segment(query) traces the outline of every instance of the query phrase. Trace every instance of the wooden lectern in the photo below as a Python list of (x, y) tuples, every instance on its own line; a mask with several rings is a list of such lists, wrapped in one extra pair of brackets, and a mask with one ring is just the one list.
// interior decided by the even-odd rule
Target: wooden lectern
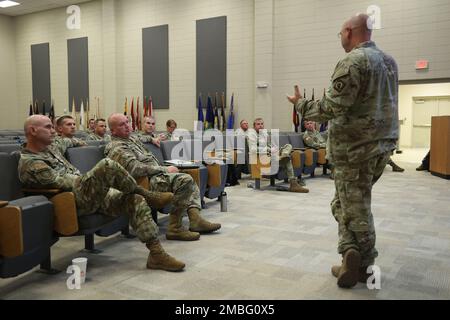
[(430, 164), (430, 170), (431, 174), (447, 179), (450, 179), (450, 116), (437, 116), (433, 117), (432, 116), (431, 131)]

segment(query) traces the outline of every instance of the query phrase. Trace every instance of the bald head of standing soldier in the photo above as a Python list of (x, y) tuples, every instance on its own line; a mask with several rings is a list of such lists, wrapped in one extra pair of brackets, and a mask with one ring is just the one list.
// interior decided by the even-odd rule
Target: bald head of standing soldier
[(287, 97), (304, 119), (323, 123), (329, 121), (327, 157), (335, 167), (335, 196), (331, 203), (331, 211), (339, 227), (338, 251), (343, 257), (341, 266), (333, 266), (331, 270), (337, 281), (338, 287), (353, 287), (358, 281), (366, 282), (369, 276), (366, 272), (368, 266), (373, 265), (379, 252), (375, 249), (375, 230), (371, 207), (371, 193), (373, 184), (380, 178), (398, 139), (398, 68), (394, 59), (379, 49), (371, 39), (372, 33), (372, 20), (367, 14), (357, 14), (344, 22), (338, 35), (344, 50), (348, 53), (337, 65), (331, 78), (330, 86), (321, 100), (314, 101), (301, 98), (299, 86), (295, 86), (294, 95)]

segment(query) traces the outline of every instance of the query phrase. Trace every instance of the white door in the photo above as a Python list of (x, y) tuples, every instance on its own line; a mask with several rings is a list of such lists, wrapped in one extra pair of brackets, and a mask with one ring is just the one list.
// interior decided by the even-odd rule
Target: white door
[(431, 126), (431, 117), (434, 116), (450, 115), (450, 98), (442, 97), (437, 98), (429, 97), (422, 98), (413, 98), (413, 119), (412, 142), (412, 147), (423, 148), (430, 148)]

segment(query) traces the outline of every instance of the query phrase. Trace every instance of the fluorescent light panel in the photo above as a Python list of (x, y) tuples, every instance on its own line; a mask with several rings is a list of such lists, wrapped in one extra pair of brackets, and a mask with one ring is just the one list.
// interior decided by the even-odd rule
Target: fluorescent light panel
[(3, 0), (5, 1), (0, 1), (0, 8), (5, 8), (14, 6), (19, 5), (20, 5), (20, 3), (13, 1), (7, 0)]

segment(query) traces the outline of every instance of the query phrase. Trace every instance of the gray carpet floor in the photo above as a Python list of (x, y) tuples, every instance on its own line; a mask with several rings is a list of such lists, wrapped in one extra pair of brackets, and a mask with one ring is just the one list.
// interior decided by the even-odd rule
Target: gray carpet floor
[[(97, 248), (104, 251), (98, 255), (81, 251), (85, 242), (82, 237), (63, 238), (52, 249), (54, 266), (63, 272), (51, 276), (32, 271), (12, 279), (0, 279), (0, 298), (5, 299), (387, 299), (450, 299), (450, 181), (435, 177), (426, 172), (415, 172), (416, 162), (398, 162), (407, 170), (403, 173), (394, 173), (388, 166), (373, 191), (372, 208), (376, 224), (378, 257), (376, 264), (381, 270), (381, 289), (369, 290), (365, 284), (359, 284), (352, 289), (339, 289), (336, 280), (330, 273), (330, 267), (341, 259), (337, 252), (337, 225), (330, 213), (329, 203), (334, 193), (334, 183), (317, 168), (316, 178), (305, 178), (310, 194), (298, 194), (265, 190), (259, 191), (248, 188), (246, 179), (241, 180), (241, 185), (228, 188), (228, 212), (220, 212), (220, 202), (209, 200), (203, 213), (210, 221), (222, 222), (222, 229), (214, 234), (201, 236), (199, 241), (189, 242), (169, 241), (164, 238), (168, 216), (160, 216), (161, 243), (169, 253), (186, 263), (185, 271), (177, 273), (147, 270), (145, 266), (148, 250), (136, 239), (126, 239), (118, 235), (107, 238), (96, 237)], [(69, 275), (65, 271), (74, 257), (88, 257), (87, 281), (79, 290), (67, 290), (66, 281)]]

